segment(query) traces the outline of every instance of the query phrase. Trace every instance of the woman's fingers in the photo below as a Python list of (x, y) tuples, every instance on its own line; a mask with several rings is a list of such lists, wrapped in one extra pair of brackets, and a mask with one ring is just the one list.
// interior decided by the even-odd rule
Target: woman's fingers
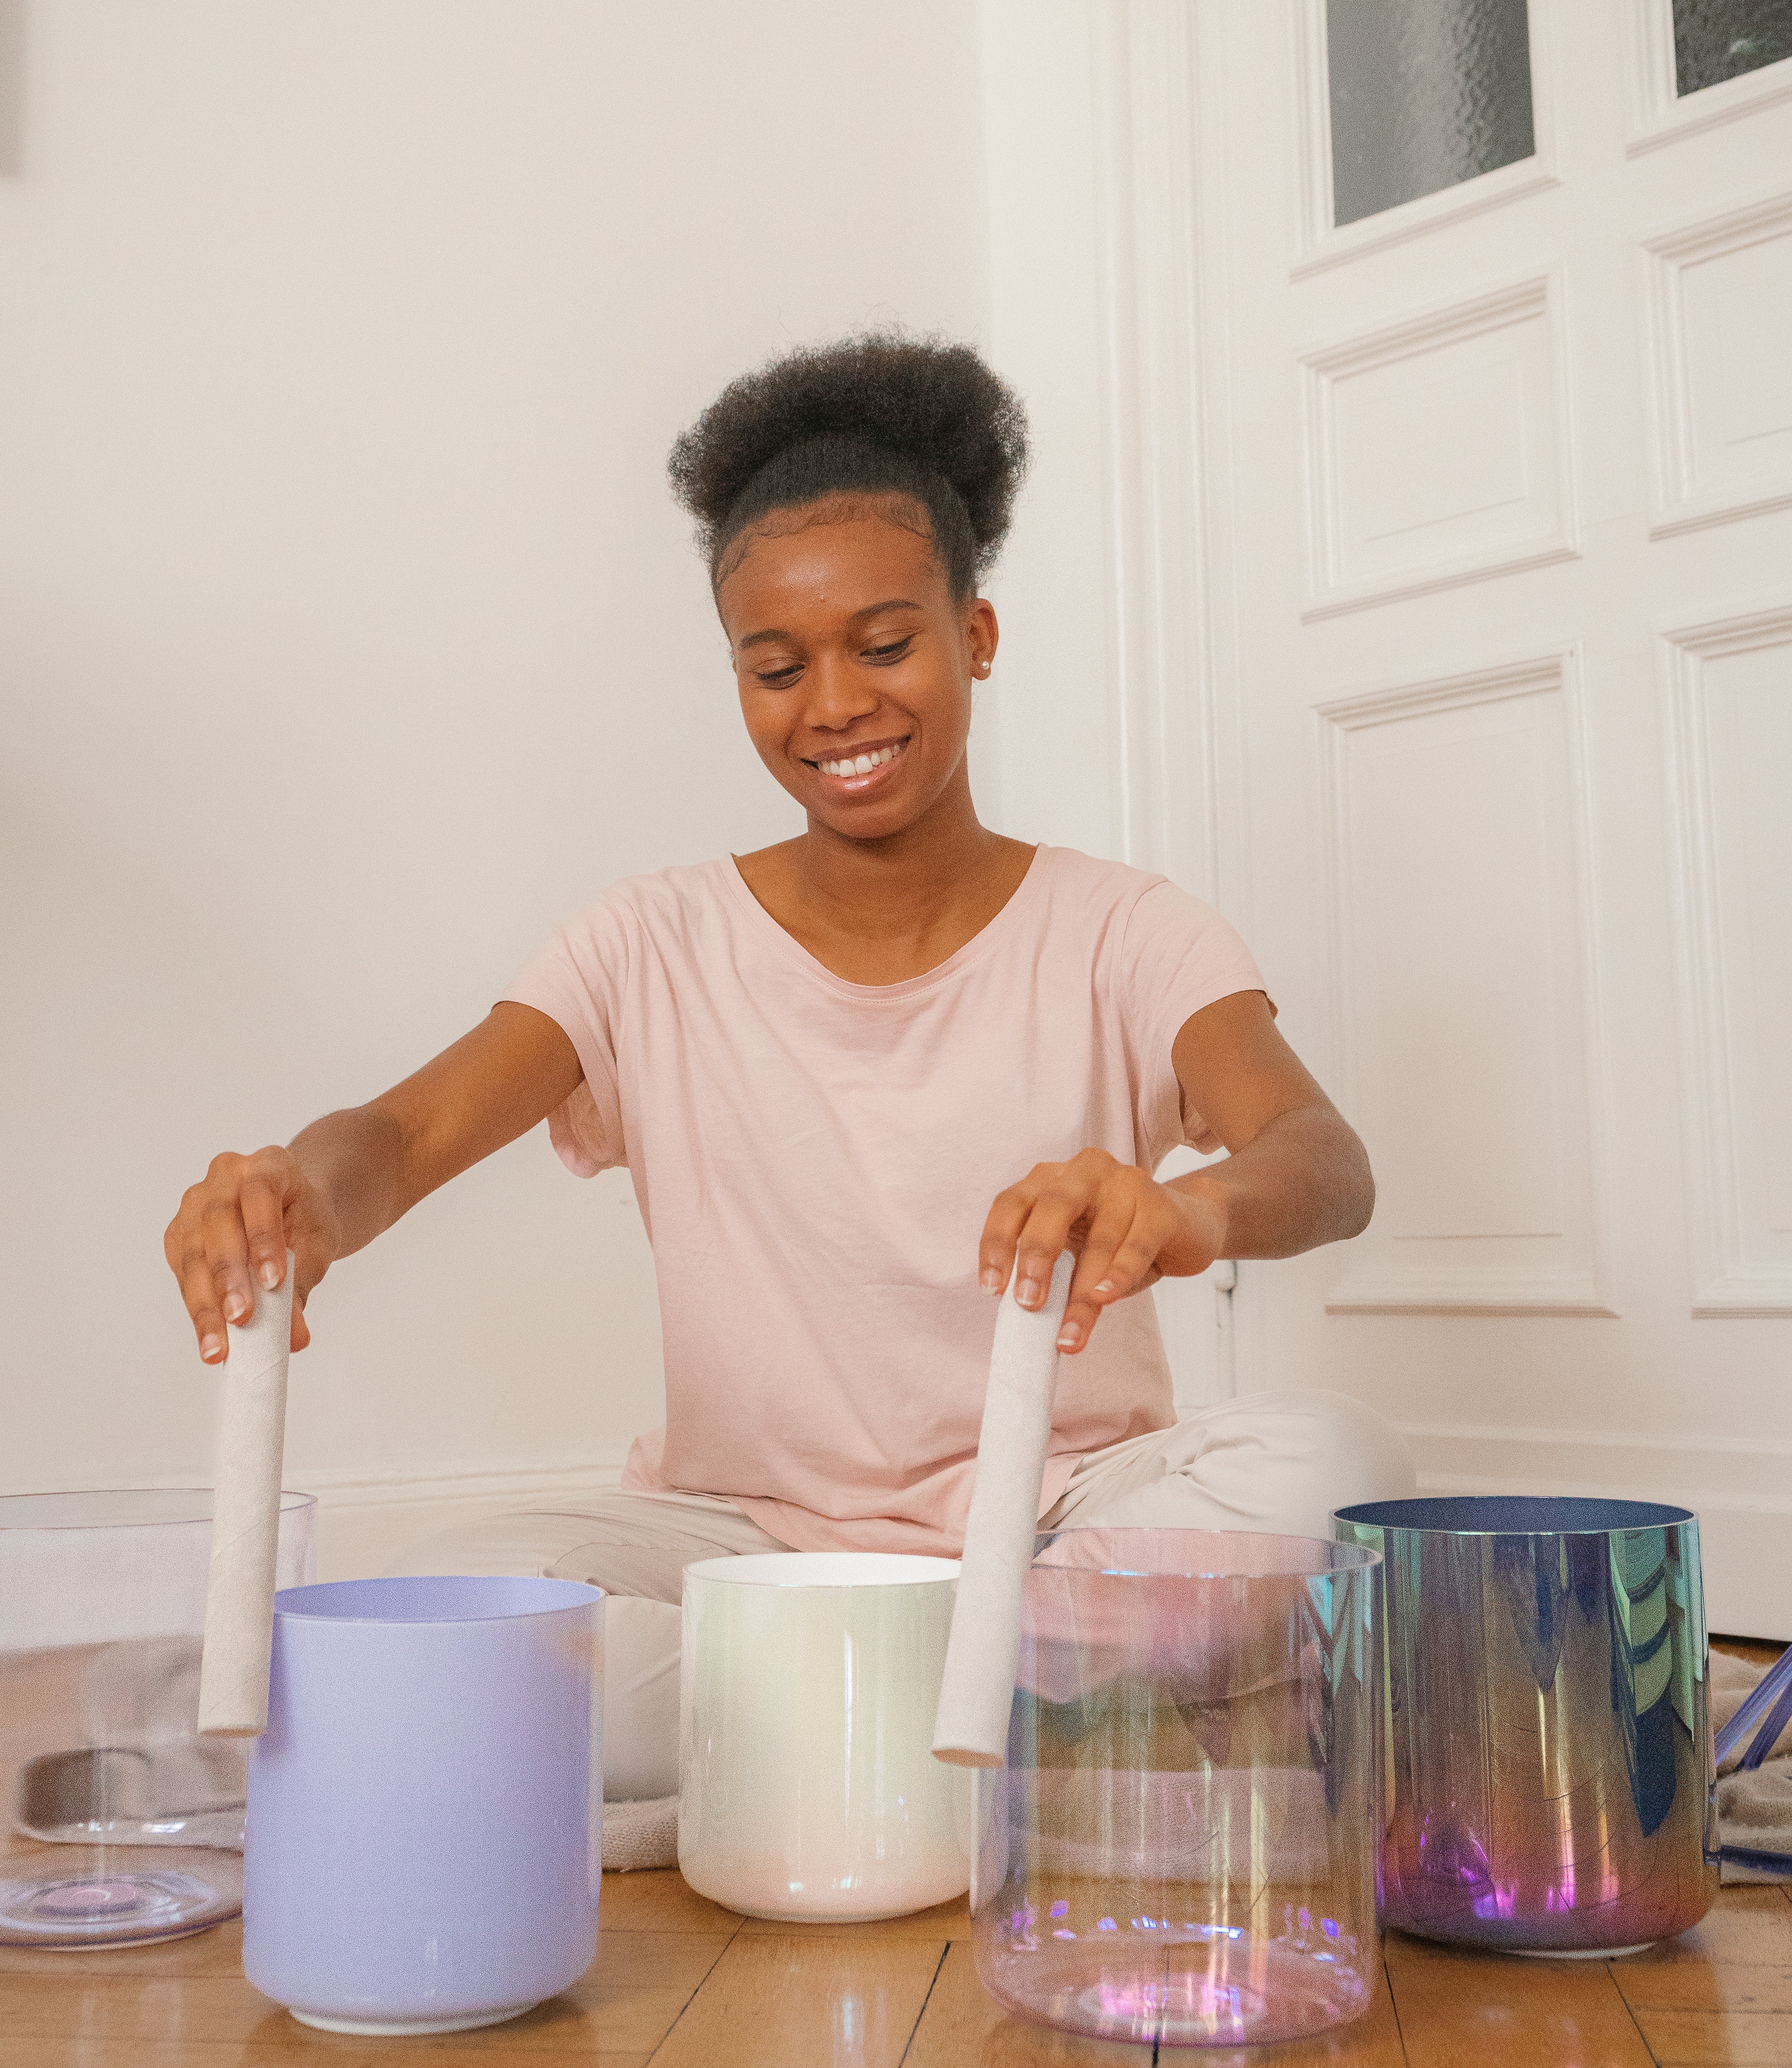
[[(208, 1260), (198, 1237), (196, 1219), (189, 1231), (182, 1231), (178, 1222), (170, 1228), (165, 1248), (180, 1284), (182, 1297), (193, 1325), (202, 1357), (207, 1362), (217, 1362), (225, 1356), (226, 1344), (225, 1319), (216, 1297), (215, 1286)], [(184, 1237), (184, 1246), (176, 1247)]]
[(1126, 1169), (1105, 1151), (1089, 1149), (1068, 1163), (1038, 1165), (1024, 1180), (999, 1195), (988, 1215), (979, 1247), (979, 1281), (986, 1291), (999, 1294), (1013, 1278), (1017, 1302), (1035, 1310), (1044, 1304), (1057, 1257), (1066, 1248), (1080, 1249), (1107, 1174)]
[(249, 1266), (259, 1287), (270, 1291), (278, 1287), (284, 1276), (288, 1244), (285, 1231), (286, 1189), (260, 1158), (250, 1158), (238, 1198), (241, 1221), (245, 1233)]
[(1013, 1270), (1017, 1245), (1043, 1178), (1057, 1166), (1039, 1166), (1026, 1179), (998, 1195), (987, 1218), (979, 1249), (979, 1283), (986, 1292), (996, 1295), (1006, 1289)]
[(279, 1286), (284, 1275), (289, 1245), (299, 1258), (291, 1347), (303, 1348), (310, 1338), (302, 1312), (303, 1298), (328, 1268), (331, 1244), (318, 1227), (316, 1206), (289, 1152), (271, 1146), (248, 1157), (226, 1152), (214, 1158), (203, 1182), (189, 1189), (165, 1236), (165, 1255), (178, 1281), (205, 1362), (217, 1364), (229, 1355), (226, 1324), (242, 1325), (250, 1319), (262, 1294)]
[(1059, 1166), (1058, 1173), (1038, 1190), (1016, 1246), (1015, 1298), (1022, 1307), (1035, 1311), (1045, 1304), (1058, 1256), (1073, 1244), (1073, 1233), (1095, 1208), (1096, 1183), (1073, 1164)]
[(1161, 1255), (1165, 1241), (1174, 1224), (1171, 1215), (1165, 1211), (1155, 1187), (1138, 1202), (1138, 1207), (1122, 1240), (1116, 1245), (1104, 1268), (1094, 1276), (1090, 1296), (1101, 1305), (1110, 1305), (1146, 1288), (1162, 1274)]
[(1058, 1341), (1061, 1349), (1073, 1354), (1086, 1345), (1103, 1308), (1143, 1290), (1167, 1272), (1187, 1276), (1208, 1267), (1224, 1242), (1224, 1214), (1209, 1203), (1158, 1183), (1142, 1168), (1122, 1163), (1105, 1151), (1090, 1148), (1066, 1163), (1042, 1165), (998, 1197), (988, 1219), (979, 1249), (979, 1278), (986, 1290), (1000, 1293), (1012, 1275), (1017, 1302), (1033, 1310), (1044, 1305), (1056, 1258), (1068, 1247), (1078, 1256)]
[(1064, 1320), (1057, 1339), (1059, 1349), (1073, 1354), (1084, 1347), (1107, 1300), (1123, 1297), (1122, 1290), (1115, 1289), (1115, 1258), (1123, 1252), (1138, 1219), (1137, 1189), (1122, 1169), (1101, 1185), (1072, 1281)]
[(215, 1302), (228, 1321), (240, 1325), (250, 1319), (255, 1305), (255, 1290), (249, 1274), (247, 1241), (234, 1187), (210, 1188), (199, 1215), (199, 1235), (214, 1284)]

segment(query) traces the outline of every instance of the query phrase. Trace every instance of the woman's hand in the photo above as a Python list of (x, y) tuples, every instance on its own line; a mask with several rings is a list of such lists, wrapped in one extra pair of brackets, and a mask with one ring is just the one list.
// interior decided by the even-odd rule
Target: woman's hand
[(311, 1341), (303, 1303), (332, 1263), (362, 1248), (421, 1199), (548, 1117), (581, 1082), (582, 1069), (572, 1041), (551, 1018), (528, 1006), (503, 1002), (483, 1022), (414, 1074), (367, 1105), (327, 1114), (303, 1130), (289, 1148), (267, 1147), (248, 1157), (227, 1153), (214, 1158), (203, 1181), (187, 1191), (165, 1237), (165, 1252), (196, 1330), (203, 1359), (215, 1364), (228, 1354), (225, 1324), (249, 1318), (258, 1285), (271, 1290), (282, 1282), (288, 1248), (296, 1258), (291, 1348), (301, 1350)]
[(238, 1324), (250, 1318), (259, 1288), (277, 1288), (283, 1278), (289, 1248), (296, 1260), (290, 1347), (302, 1350), (310, 1341), (303, 1302), (340, 1252), (337, 1216), (328, 1195), (307, 1176), (290, 1150), (271, 1146), (247, 1156), (226, 1152), (214, 1158), (204, 1180), (189, 1188), (165, 1235), (165, 1255), (178, 1281), (205, 1362), (217, 1363), (227, 1356), (226, 1321)]
[(1153, 1284), (1160, 1276), (1193, 1276), (1207, 1269), (1225, 1248), (1228, 1216), (1224, 1199), (1195, 1179), (1160, 1184), (1142, 1168), (1122, 1163), (1105, 1150), (1089, 1147), (1067, 1162), (1039, 1164), (1024, 1180), (999, 1195), (988, 1218), (979, 1246), (979, 1280), (986, 1291), (1000, 1294), (1014, 1274), (1019, 1305), (1035, 1310), (1044, 1304), (1057, 1258), (1067, 1248), (1078, 1257), (1057, 1345), (1065, 1352), (1077, 1352), (1086, 1345), (1102, 1308)]

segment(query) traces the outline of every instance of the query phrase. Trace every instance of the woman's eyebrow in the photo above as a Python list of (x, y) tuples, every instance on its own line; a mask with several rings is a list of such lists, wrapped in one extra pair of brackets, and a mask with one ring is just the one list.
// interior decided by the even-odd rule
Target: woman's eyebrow
[[(920, 611), (923, 606), (908, 599), (888, 599), (853, 613), (850, 621), (854, 626), (886, 613), (898, 610)], [(760, 630), (743, 637), (736, 643), (735, 651), (741, 651), (751, 647), (788, 638), (790, 635), (784, 629), (774, 628)]]

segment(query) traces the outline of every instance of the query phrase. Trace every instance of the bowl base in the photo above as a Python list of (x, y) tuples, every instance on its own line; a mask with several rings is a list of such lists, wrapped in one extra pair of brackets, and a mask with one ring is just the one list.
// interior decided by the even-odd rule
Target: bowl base
[(821, 1924), (865, 1924), (896, 1920), (935, 1907), (932, 1903), (910, 1905), (902, 1908), (863, 1911), (796, 1911), (748, 1906), (731, 1899), (726, 1907), (747, 1918), (760, 1921), (802, 1926)]
[(1564, 1960), (1611, 1960), (1637, 1954), (1646, 1951), (1656, 1942), (1650, 1941), (1631, 1945), (1609, 1948), (1513, 1948), (1497, 1949), (1509, 1952), (1518, 1957)]
[[(51, 1951), (100, 1948), (156, 1942), (201, 1932), (240, 1912), (240, 1897), (185, 1872), (169, 1869), (153, 1871), (113, 1866), (110, 1872), (67, 1873), (26, 1880), (0, 1879), (0, 1945)], [(34, 1858), (33, 1867), (47, 1863)]]
[(288, 2008), (295, 2020), (313, 2029), (350, 2036), (379, 2037), (423, 2036), (446, 2033), (488, 2026), (515, 2018), (537, 2007), (532, 2001), (454, 2017), (377, 2020), (334, 2017)]

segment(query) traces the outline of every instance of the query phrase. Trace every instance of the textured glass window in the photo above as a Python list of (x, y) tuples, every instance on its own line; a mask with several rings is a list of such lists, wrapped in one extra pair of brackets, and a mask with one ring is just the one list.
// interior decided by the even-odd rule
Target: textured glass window
[(1340, 226), (1532, 156), (1535, 152), (1526, 0), (1327, 0), (1327, 43), (1335, 225)]
[(1792, 55), (1792, 0), (1673, 0), (1677, 93), (1683, 96)]

